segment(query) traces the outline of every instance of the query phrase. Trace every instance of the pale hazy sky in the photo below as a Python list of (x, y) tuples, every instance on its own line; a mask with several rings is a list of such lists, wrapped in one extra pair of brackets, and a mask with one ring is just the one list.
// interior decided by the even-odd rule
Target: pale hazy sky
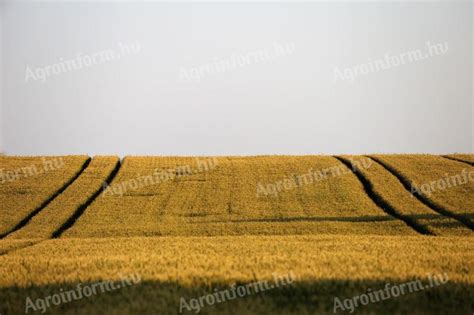
[[(3, 2), (0, 27), (1, 31), (0, 147), (8, 154), (133, 154), (178, 155), (321, 154), (391, 152), (416, 152), (439, 153), (473, 151), (473, 11), (471, 2), (326, 3), (322, 2), (288, 3), (133, 3), (93, 2), (73, 3)], [(94, 64), (75, 70), (71, 68), (72, 61), (86, 63), (91, 60)], [(423, 59), (409, 59), (420, 53)], [(382, 61), (387, 69), (380, 69)]]

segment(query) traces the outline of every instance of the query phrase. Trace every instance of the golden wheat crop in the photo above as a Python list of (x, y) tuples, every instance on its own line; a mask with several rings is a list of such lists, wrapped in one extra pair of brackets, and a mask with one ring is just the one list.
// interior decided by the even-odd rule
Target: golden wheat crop
[(409, 220), (413, 221), (428, 231), (436, 235), (473, 235), (473, 231), (460, 222), (452, 218), (447, 217), (437, 212), (426, 205), (416, 198), (410, 191), (406, 190), (402, 183), (392, 174), (381, 165), (374, 162), (367, 168), (357, 166), (362, 164), (363, 159), (368, 159), (367, 157), (353, 156), (342, 156), (351, 164), (370, 182), (375, 193), (385, 200), (394, 210)]
[(109, 177), (119, 161), (118, 157), (107, 157), (99, 156), (93, 158), (89, 165), (79, 177), (61, 194), (56, 198), (37, 215), (32, 218), (28, 224), (21, 229), (9, 235), (7, 238), (16, 239), (47, 238), (51, 238), (54, 232), (58, 231), (74, 214), (81, 206), (85, 205), (89, 198), (96, 192), (102, 190), (104, 182)]
[(469, 164), (473, 165), (474, 163), (474, 154), (450, 154), (452, 155), (447, 155), (446, 157), (464, 162), (466, 162)]
[[(275, 279), (291, 273), (293, 280), (288, 286), (278, 287), (213, 305), (206, 305), (183, 313), (225, 314), (334, 314), (336, 297), (345, 300), (371, 292), (387, 292), (387, 286), (400, 288), (416, 281), (422, 286), (416, 292), (356, 307), (353, 311), (360, 314), (399, 314), (468, 313), (472, 311), (474, 296), (474, 253), (473, 232), (465, 223), (473, 213), (473, 182), (425, 191), (422, 185), (473, 169), (470, 165), (446, 158), (427, 155), (377, 155), (372, 158), (357, 156), (328, 157), (324, 156), (190, 157), (126, 157), (119, 166), (117, 157), (97, 157), (86, 163), (86, 157), (68, 157), (72, 162), (59, 170), (7, 182), (0, 188), (2, 221), (19, 228), (0, 240), (0, 314), (42, 313), (41, 304), (47, 314), (178, 314), (183, 301)], [(123, 284), (124, 276), (134, 274), (139, 281), (131, 285), (54, 305), (50, 302), (64, 294), (112, 282)], [(0, 157), (0, 166), (19, 172), (35, 159)], [(443, 274), (445, 281), (433, 287), (433, 277)], [(420, 195), (410, 193), (412, 182), (420, 191)], [(37, 310), (32, 311), (28, 299), (36, 301)], [(437, 236), (421, 235), (425, 229)], [(17, 222), (27, 217), (27, 221), (19, 226)], [(9, 195), (18, 205), (9, 201)], [(51, 305), (43, 307), (48, 299)], [(42, 205), (41, 198), (49, 203)]]
[(52, 196), (68, 183), (74, 176), (78, 174), (88, 158), (87, 156), (42, 157), (10, 157), (2, 156), (0, 159), (0, 235), (4, 235), (10, 231), (26, 217), (47, 201)]
[(351, 233), (358, 234), (411, 234), (416, 233), (402, 222), (387, 214), (370, 199), (365, 192), (363, 186), (349, 168), (333, 157), (309, 156), (287, 156), (277, 157), (263, 156), (257, 157), (185, 158), (169, 157), (157, 158), (127, 157), (112, 184), (87, 210), (64, 236), (72, 237), (188, 235), (296, 234)]
[(31, 246), (43, 240), (41, 239), (20, 239), (22, 240), (14, 239), (9, 239), (5, 238), (5, 239), (0, 240), (0, 255), (3, 255), (13, 251), (19, 249), (26, 247)]
[(241, 284), (273, 279), (273, 274), (283, 275), (292, 272), (295, 280), (291, 286), (266, 291), (258, 294), (203, 308), (203, 313), (218, 314), (253, 314), (273, 312), (280, 314), (333, 314), (334, 297), (350, 297), (372, 290), (385, 289), (387, 283), (392, 286), (419, 278), (426, 285), (429, 275), (444, 273), (448, 279), (448, 284), (362, 307), (357, 312), (363, 314), (385, 313), (390, 309), (412, 314), (426, 313), (433, 309), (445, 309), (455, 299), (459, 313), (468, 310), (474, 281), (474, 246), (471, 238), (462, 238), (391, 236), (314, 236), (265, 236), (197, 237), (127, 238), (61, 239), (43, 242), (32, 247), (16, 251), (6, 256), (0, 256), (0, 296), (2, 301), (10, 301), (4, 307), (7, 313), (15, 314), (25, 309), (25, 297), (39, 298), (81, 285), (92, 284), (105, 279), (119, 281), (122, 275), (138, 274), (142, 281), (117, 293), (106, 293), (48, 309), (49, 314), (89, 313), (139, 314), (178, 314), (181, 296), (190, 299), (229, 287), (234, 283)]
[(462, 220), (468, 225), (473, 225), (472, 220), (474, 217), (474, 169), (468, 165), (441, 157), (430, 155), (374, 155), (375, 158), (389, 167), (410, 183), (411, 191), (421, 195), (435, 206), (452, 214)]

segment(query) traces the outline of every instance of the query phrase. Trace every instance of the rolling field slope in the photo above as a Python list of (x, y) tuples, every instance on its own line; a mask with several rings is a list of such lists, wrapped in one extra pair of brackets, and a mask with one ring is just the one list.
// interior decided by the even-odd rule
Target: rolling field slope
[(461, 222), (472, 229), (474, 228), (474, 168), (459, 162), (436, 156), (428, 155), (377, 155), (372, 157), (387, 168), (403, 182), (415, 196), (419, 197), (421, 201), (445, 215), (453, 218)]
[(381, 165), (375, 162), (370, 168), (357, 167), (361, 162), (362, 157), (353, 156), (351, 157), (342, 157), (349, 163), (351, 163), (373, 187), (374, 192), (387, 203), (387, 207), (391, 207), (396, 212), (402, 216), (403, 220), (412, 222), (414, 226), (427, 234), (444, 235), (471, 235), (473, 231), (459, 221), (441, 214), (430, 208), (412, 195), (410, 191), (406, 190), (401, 182), (392, 174)]
[(445, 157), (467, 163), (467, 164), (474, 165), (474, 154), (453, 154), (451, 155), (446, 155)]
[(60, 231), (62, 226), (66, 224), (68, 220), (73, 217), (76, 212), (81, 211), (81, 207), (87, 204), (88, 198), (95, 193), (101, 191), (106, 180), (112, 173), (120, 160), (116, 157), (95, 157), (79, 177), (61, 194), (56, 198), (37, 215), (33, 217), (29, 223), (23, 228), (7, 236), (7, 238), (17, 239), (40, 238), (49, 238), (53, 237), (54, 233)]
[(47, 157), (10, 157), (0, 156), (0, 165), (1, 175), (0, 182), (0, 236), (3, 237), (14, 229), (31, 214), (45, 206), (49, 202), (51, 197), (62, 191), (66, 186), (78, 176), (87, 162), (87, 156)]
[[(467, 163), (433, 155), (375, 155), (357, 156), (156, 157), (127, 157), (121, 161), (116, 157), (64, 157), (55, 167), (10, 181), (7, 177), (0, 184), (2, 236), (0, 240), (0, 314), (210, 314), (471, 314), (474, 309), (474, 234), (471, 223), (474, 214), (474, 168)], [(43, 158), (0, 157), (0, 167), (19, 174), (33, 163), (44, 170)]]
[(157, 158), (127, 157), (108, 190), (92, 204), (71, 229), (65, 232), (64, 237), (143, 236), (155, 236), (170, 235), (179, 236), (266, 234), (322, 234), (329, 233), (378, 234), (416, 234), (410, 227), (386, 213), (372, 201), (355, 175), (343, 164), (333, 157), (265, 157), (243, 158), (236, 157), (208, 159), (180, 158)]
[[(333, 314), (335, 296), (343, 299), (374, 291), (415, 281), (422, 283), (422, 289), (396, 297), (357, 308), (357, 314), (440, 314), (444, 310), (451, 310), (456, 314), (469, 314), (474, 303), (473, 277), (474, 247), (472, 240), (467, 238), (450, 239), (441, 237), (385, 236), (248, 236), (214, 237), (109, 238), (52, 240), (0, 257), (0, 274), (4, 275), (0, 287), (5, 314), (16, 314), (25, 310), (25, 296), (34, 299), (77, 288), (78, 283), (84, 287), (106, 279), (120, 285), (123, 276), (139, 273), (140, 282), (116, 291), (101, 293), (91, 297), (48, 308), (49, 314), (179, 314), (181, 296), (187, 300), (230, 288), (234, 284), (239, 285), (268, 280), (270, 287), (275, 274), (279, 276), (291, 275), (291, 284), (268, 290), (214, 305), (203, 305), (201, 313), (206, 314)], [(429, 276), (442, 274), (447, 283), (430, 287)], [(184, 310), (186, 314), (196, 313)]]

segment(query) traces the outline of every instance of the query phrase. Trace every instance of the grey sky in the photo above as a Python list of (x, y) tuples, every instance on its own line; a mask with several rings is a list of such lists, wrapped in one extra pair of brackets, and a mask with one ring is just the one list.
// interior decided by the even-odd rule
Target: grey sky
[[(9, 154), (134, 154), (179, 155), (320, 154), (389, 152), (416, 152), (439, 153), (473, 151), (474, 141), (472, 92), (473, 88), (473, 10), (470, 2), (327, 3), (323, 2), (287, 3), (143, 3), (139, 4), (103, 2), (64, 3), (58, 2), (36, 3), (14, 2), (2, 4), (1, 29), (0, 149)], [(74, 59), (83, 62), (95, 59), (94, 64), (75, 70), (70, 68)], [(429, 45), (446, 44), (446, 53), (430, 54)], [(386, 60), (391, 61), (387, 69), (371, 69), (377, 60)], [(335, 68), (353, 76), (335, 80)], [(407, 59), (418, 50), (426, 57), (420, 60)], [(279, 55), (278, 47), (294, 47)], [(401, 57), (404, 64), (396, 64)]]

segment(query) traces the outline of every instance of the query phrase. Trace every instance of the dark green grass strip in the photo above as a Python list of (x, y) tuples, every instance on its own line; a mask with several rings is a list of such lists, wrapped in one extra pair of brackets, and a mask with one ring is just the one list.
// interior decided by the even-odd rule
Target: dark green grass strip
[(363, 185), (365, 190), (367, 194), (376, 204), (379, 207), (385, 212), (390, 215), (402, 221), (417, 232), (424, 235), (436, 235), (426, 227), (418, 222), (418, 221), (408, 216), (401, 214), (387, 201), (379, 194), (374, 190), (373, 185), (356, 167), (354, 167), (350, 161), (344, 158), (339, 156), (334, 157), (349, 168), (353, 169), (354, 173)]
[(85, 170), (91, 162), (90, 156), (84, 163), (79, 171), (66, 182), (62, 187), (49, 197), (39, 206), (18, 223), (18, 224), (9, 231), (1, 235), (0, 236), (0, 240), (6, 237), (10, 234), (24, 227), (29, 221), (46, 207), (58, 196), (68, 188)]
[(401, 174), (395, 169), (383, 161), (375, 157), (371, 156), (367, 156), (382, 166), (391, 173), (398, 178), (407, 191), (411, 193), (421, 202), (435, 211), (447, 217), (453, 218), (472, 230), (474, 230), (474, 223), (468, 218), (458, 214), (454, 213), (440, 205), (431, 200), (420, 192), (416, 190), (412, 193), (412, 185), (410, 180)]
[(74, 224), (80, 217), (85, 211), (89, 205), (93, 203), (93, 202), (103, 191), (103, 187), (110, 185), (110, 184), (117, 174), (121, 166), (120, 160), (117, 162), (115, 167), (109, 175), (102, 186), (93, 194), (91, 196), (85, 203), (80, 205), (71, 217), (56, 231), (52, 235), (53, 238), (58, 238), (68, 229), (74, 225)]

